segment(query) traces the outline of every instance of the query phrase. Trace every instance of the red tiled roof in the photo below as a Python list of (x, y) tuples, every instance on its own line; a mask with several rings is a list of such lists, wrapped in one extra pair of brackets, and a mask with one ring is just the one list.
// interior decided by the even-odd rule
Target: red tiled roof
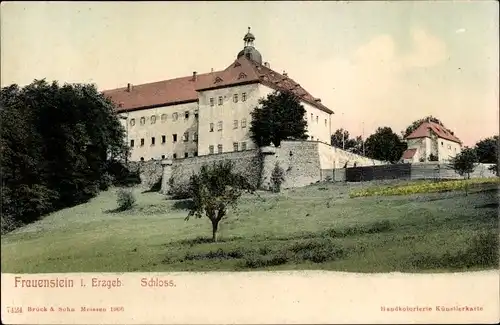
[(451, 131), (445, 128), (445, 127), (434, 122), (424, 122), (408, 136), (407, 135), (406, 139), (413, 139), (417, 138), (430, 137), (432, 132), (441, 138), (461, 144), (461, 141), (455, 135), (451, 133)]
[(328, 113), (334, 113), (318, 101), (302, 87), (293, 80), (262, 65), (249, 60), (246, 57), (242, 56), (225, 69), (221, 71), (197, 75), (195, 80), (192, 76), (133, 86), (129, 93), (126, 87), (104, 91), (104, 94), (111, 98), (115, 103), (119, 105), (118, 111), (127, 111), (155, 106), (166, 105), (184, 102), (195, 101), (198, 99), (197, 91), (234, 86), (239, 84), (260, 83), (276, 90), (289, 90), (306, 102)]
[(415, 154), (417, 150), (418, 149), (408, 149), (404, 151), (402, 158), (405, 159), (409, 159), (413, 158), (413, 157)]
[(212, 79), (214, 73), (201, 74), (196, 76), (196, 81), (192, 76), (173, 79), (138, 85), (133, 85), (130, 92), (126, 87), (104, 91), (103, 93), (119, 106), (117, 111), (126, 111), (161, 105), (168, 105), (185, 102), (198, 101), (198, 95), (196, 89), (199, 85), (209, 83)]

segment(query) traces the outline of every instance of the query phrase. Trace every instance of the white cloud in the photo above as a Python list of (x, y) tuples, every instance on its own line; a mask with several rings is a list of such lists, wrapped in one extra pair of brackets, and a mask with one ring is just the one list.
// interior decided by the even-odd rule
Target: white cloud
[(408, 55), (402, 59), (405, 66), (410, 67), (429, 67), (437, 64), (446, 59), (447, 53), (446, 44), (438, 38), (421, 29), (416, 29), (412, 31), (413, 51)]
[(459, 30), (458, 28), (455, 32), (456, 34), (457, 32), (457, 34), (466, 32), (466, 29), (465, 28), (461, 28)]

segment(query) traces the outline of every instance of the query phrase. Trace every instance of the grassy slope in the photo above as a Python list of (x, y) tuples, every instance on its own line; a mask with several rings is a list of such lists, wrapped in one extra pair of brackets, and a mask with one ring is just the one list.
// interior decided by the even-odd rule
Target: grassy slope
[[(428, 262), (415, 263), (416, 256), (438, 259), (445, 253), (453, 254), (465, 248), (472, 237), (481, 231), (496, 231), (498, 227), (497, 202), (497, 190), (480, 191), (476, 190), (467, 197), (461, 192), (392, 197), (348, 198), (348, 191), (354, 186), (363, 188), (366, 184), (347, 185), (321, 184), (274, 195), (267, 193), (242, 198), (239, 211), (231, 214), (220, 226), (221, 243), (203, 243), (200, 237), (210, 237), (210, 225), (207, 218), (184, 221), (187, 212), (179, 201), (170, 201), (156, 193), (137, 193), (137, 205), (133, 210), (120, 213), (106, 213), (117, 206), (115, 191), (108, 191), (86, 204), (54, 213), (42, 220), (1, 237), (1, 272), (93, 272), (242, 270), (246, 268), (242, 261), (259, 253), (278, 254), (284, 252), (288, 254), (299, 245), (320, 245), (319, 254), (328, 253), (334, 247), (347, 252), (320, 264), (293, 257), (285, 264), (272, 266), (265, 269), (315, 269), (370, 272), (405, 271), (435, 271), (451, 269)], [(391, 228), (372, 233), (355, 232), (326, 240), (320, 235), (329, 229), (338, 230), (372, 224), (378, 221), (390, 222)], [(233, 252), (232, 258), (206, 255), (210, 252), (214, 255)]]

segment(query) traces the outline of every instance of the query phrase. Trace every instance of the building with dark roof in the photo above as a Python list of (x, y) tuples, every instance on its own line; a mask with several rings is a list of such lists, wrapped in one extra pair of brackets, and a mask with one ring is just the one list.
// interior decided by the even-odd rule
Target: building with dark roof
[(256, 148), (249, 136), (249, 130), (252, 110), (257, 106), (260, 99), (277, 90), (288, 90), (298, 96), (307, 112), (306, 116), (309, 139), (330, 143), (331, 133), (331, 116), (333, 112), (285, 73), (279, 73), (272, 70), (267, 62), (263, 63), (261, 54), (254, 46), (255, 37), (249, 30), (244, 37), (244, 47), (237, 55), (236, 60), (223, 70), (200, 74), (194, 72), (189, 76), (139, 85), (128, 84), (126, 87), (103, 91), (116, 104), (118, 112), (123, 116), (127, 131), (127, 140), (132, 150), (131, 160), (174, 158), (180, 158), (251, 149)]

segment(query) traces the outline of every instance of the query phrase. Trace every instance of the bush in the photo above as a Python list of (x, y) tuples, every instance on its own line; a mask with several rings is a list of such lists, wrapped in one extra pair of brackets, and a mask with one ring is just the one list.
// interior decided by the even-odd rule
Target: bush
[(14, 230), (22, 226), (22, 223), (16, 220), (13, 216), (7, 215), (1, 215), (1, 233), (2, 235)]
[(270, 182), (271, 180), (271, 190), (276, 193), (281, 191), (281, 186), (284, 181), (284, 172), (283, 167), (282, 169), (276, 161), (274, 168), (272, 172)]
[(105, 172), (101, 177), (100, 179), (99, 186), (99, 190), (104, 191), (109, 189), (113, 182), (113, 178), (109, 173)]
[(187, 183), (177, 183), (173, 181), (175, 180), (171, 177), (169, 180), (169, 189), (167, 194), (168, 194), (173, 198), (171, 199), (182, 200), (191, 198), (190, 185)]
[(131, 209), (135, 203), (136, 200), (134, 196), (132, 191), (129, 189), (119, 189), (117, 193), (117, 202), (118, 206), (117, 211), (125, 211)]

